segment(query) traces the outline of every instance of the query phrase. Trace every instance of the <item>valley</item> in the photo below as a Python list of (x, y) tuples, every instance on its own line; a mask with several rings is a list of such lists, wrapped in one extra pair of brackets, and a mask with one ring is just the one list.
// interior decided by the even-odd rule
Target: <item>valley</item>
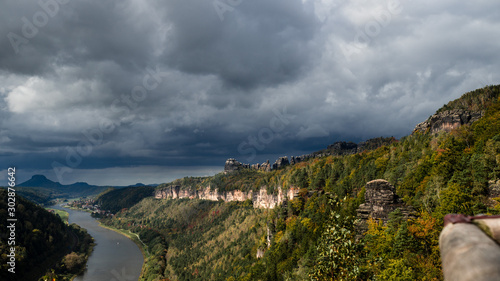
[[(245, 164), (232, 157), (226, 161), (224, 171), (213, 176), (182, 178), (156, 186), (135, 186), (110, 189), (85, 188), (79, 191), (96, 196), (93, 202), (100, 210), (94, 214), (104, 225), (130, 233), (140, 240), (146, 252), (140, 280), (332, 280), (443, 280), (438, 242), (444, 216), (449, 213), (474, 214), (500, 214), (499, 183), (500, 177), (500, 86), (488, 86), (468, 93), (444, 106), (427, 120), (417, 125), (410, 134), (398, 140), (390, 136), (367, 140), (362, 143), (337, 142), (320, 151), (305, 155), (279, 158), (275, 163)], [(53, 191), (62, 192), (60, 187), (44, 186)]]
[[(438, 280), (442, 278), (438, 241), (444, 215), (448, 213), (478, 214), (499, 214), (500, 208), (496, 183), (500, 174), (500, 119), (499, 86), (490, 86), (466, 94), (446, 105), (426, 121), (417, 125), (412, 134), (398, 140), (391, 140), (364, 150), (341, 144), (329, 146), (338, 150), (334, 153), (314, 153), (293, 164), (280, 158), (275, 165), (257, 165), (241, 164), (235, 159), (227, 160), (225, 172), (211, 177), (187, 177), (157, 187), (153, 196), (119, 211), (114, 218), (105, 219), (104, 223), (139, 233), (155, 233), (160, 242), (159, 251), (146, 262), (148, 270), (143, 275), (143, 281), (160, 277), (176, 280), (316, 280), (327, 280), (328, 275), (340, 280), (363, 280), (374, 278), (393, 280), (397, 275), (399, 280)], [(386, 195), (378, 199), (383, 189)], [(376, 182), (388, 184), (372, 185)]]

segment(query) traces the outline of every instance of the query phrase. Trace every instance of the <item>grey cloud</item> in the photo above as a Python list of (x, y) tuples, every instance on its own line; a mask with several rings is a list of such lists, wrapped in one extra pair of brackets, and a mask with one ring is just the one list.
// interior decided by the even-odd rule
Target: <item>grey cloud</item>
[[(250, 155), (238, 149), (241, 144), (269, 129), (276, 110), (286, 110), (292, 117), (281, 130), (273, 131), (272, 140), (256, 150), (255, 163), (278, 156), (305, 153), (320, 149), (337, 140), (358, 141), (383, 135), (400, 137), (410, 133), (414, 125), (426, 118), (442, 105), (466, 92), (485, 85), (499, 83), (499, 21), (496, 13), (500, 8), (498, 3), (463, 3), (455, 1), (401, 2), (402, 10), (363, 44), (356, 44), (357, 32), (366, 32), (366, 24), (376, 22), (376, 12), (387, 8), (387, 2), (327, 1), (243, 1), (225, 14), (222, 22), (211, 1), (91, 1), (62, 4), (58, 12), (16, 55), (7, 37), (8, 32), (22, 33), (22, 16), (31, 19), (40, 8), (36, 2), (4, 0), (0, 14), (0, 157), (3, 163), (16, 163), (31, 171), (50, 170), (53, 160), (66, 165), (69, 149), (76, 150), (81, 143), (89, 142), (88, 132), (100, 132), (99, 140), (74, 170), (92, 171), (125, 167), (171, 166), (222, 166), (225, 158), (235, 157), (245, 161)], [(159, 71), (161, 78), (157, 85), (148, 89), (143, 100), (130, 99), (134, 88), (142, 86), (151, 71)], [(103, 132), (101, 125), (105, 121), (115, 126), (107, 132)]]
[(291, 1), (246, 1), (237, 7), (220, 22), (211, 1), (203, 1), (189, 2), (179, 1), (170, 1), (166, 9), (166, 18), (172, 25), (169, 41), (163, 57), (165, 62), (173, 65), (186, 72), (216, 75), (225, 82), (234, 87), (250, 88), (260, 85), (271, 85), (292, 80), (305, 70), (310, 64), (315, 52), (312, 42), (319, 24), (309, 5), (297, 0)]

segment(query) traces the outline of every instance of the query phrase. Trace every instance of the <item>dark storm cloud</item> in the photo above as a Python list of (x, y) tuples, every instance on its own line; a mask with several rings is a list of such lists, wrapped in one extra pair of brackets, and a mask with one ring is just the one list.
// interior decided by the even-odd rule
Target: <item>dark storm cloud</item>
[(176, 0), (167, 2), (165, 9), (165, 20), (170, 23), (172, 28), (164, 54), (165, 62), (187, 72), (215, 75), (232, 86), (244, 88), (285, 82), (295, 78), (309, 67), (316, 51), (311, 41), (315, 36), (319, 23), (314, 13), (312, 4), (306, 5), (301, 0), (251, 1), (245, 1), (230, 12), (226, 12), (222, 21), (218, 16), (212, 2), (203, 0), (189, 1)]
[[(284, 0), (226, 1), (222, 0), (160, 1), (78, 1), (45, 0), (39, 1), (2, 1), (0, 15), (0, 154), (3, 163), (14, 164), (31, 172), (45, 172), (57, 180), (52, 164), (56, 163), (73, 171), (64, 173), (63, 181), (83, 180), (93, 173), (108, 182), (122, 171), (125, 178), (139, 175), (137, 171), (154, 170), (158, 178), (185, 175), (190, 168), (197, 175), (215, 171), (212, 166), (222, 167), (225, 158), (234, 157), (246, 162), (260, 162), (283, 155), (296, 155), (320, 149), (337, 140), (359, 141), (378, 136), (404, 136), (442, 105), (468, 91), (499, 82), (500, 21), (498, 16), (499, 4), (493, 1), (473, 2), (441, 1), (412, 2), (392, 0), (377, 2), (361, 1)], [(174, 166), (195, 167), (171, 171), (165, 168)]]
[(7, 1), (2, 7), (0, 14), (6, 24), (1, 27), (2, 34), (6, 34), (5, 40), (1, 40), (0, 64), (2, 68), (15, 72), (26, 74), (40, 74), (61, 65), (78, 65), (91, 61), (112, 61), (123, 67), (130, 66), (130, 59), (147, 63), (152, 49), (151, 38), (155, 37), (154, 33), (158, 27), (156, 23), (137, 21), (132, 3), (119, 1), (49, 1), (23, 1), (17, 2)]

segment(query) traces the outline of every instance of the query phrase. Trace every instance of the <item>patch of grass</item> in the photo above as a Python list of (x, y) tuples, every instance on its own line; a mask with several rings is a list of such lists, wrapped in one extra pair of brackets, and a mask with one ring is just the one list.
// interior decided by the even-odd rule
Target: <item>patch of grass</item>
[(46, 209), (48, 210), (55, 213), (57, 215), (67, 224), (68, 224), (69, 213), (65, 211), (56, 209), (48, 208)]

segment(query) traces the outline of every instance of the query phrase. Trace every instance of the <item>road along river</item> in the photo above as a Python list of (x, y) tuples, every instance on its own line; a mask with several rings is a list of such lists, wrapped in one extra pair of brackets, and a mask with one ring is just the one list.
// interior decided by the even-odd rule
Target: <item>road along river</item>
[(97, 220), (91, 217), (90, 213), (63, 208), (60, 205), (52, 207), (69, 212), (69, 224), (74, 223), (86, 229), (93, 238), (96, 245), (87, 263), (87, 268), (83, 275), (76, 277), (74, 281), (135, 281), (139, 279), (144, 259), (139, 247), (129, 238), (108, 229), (99, 226)]

